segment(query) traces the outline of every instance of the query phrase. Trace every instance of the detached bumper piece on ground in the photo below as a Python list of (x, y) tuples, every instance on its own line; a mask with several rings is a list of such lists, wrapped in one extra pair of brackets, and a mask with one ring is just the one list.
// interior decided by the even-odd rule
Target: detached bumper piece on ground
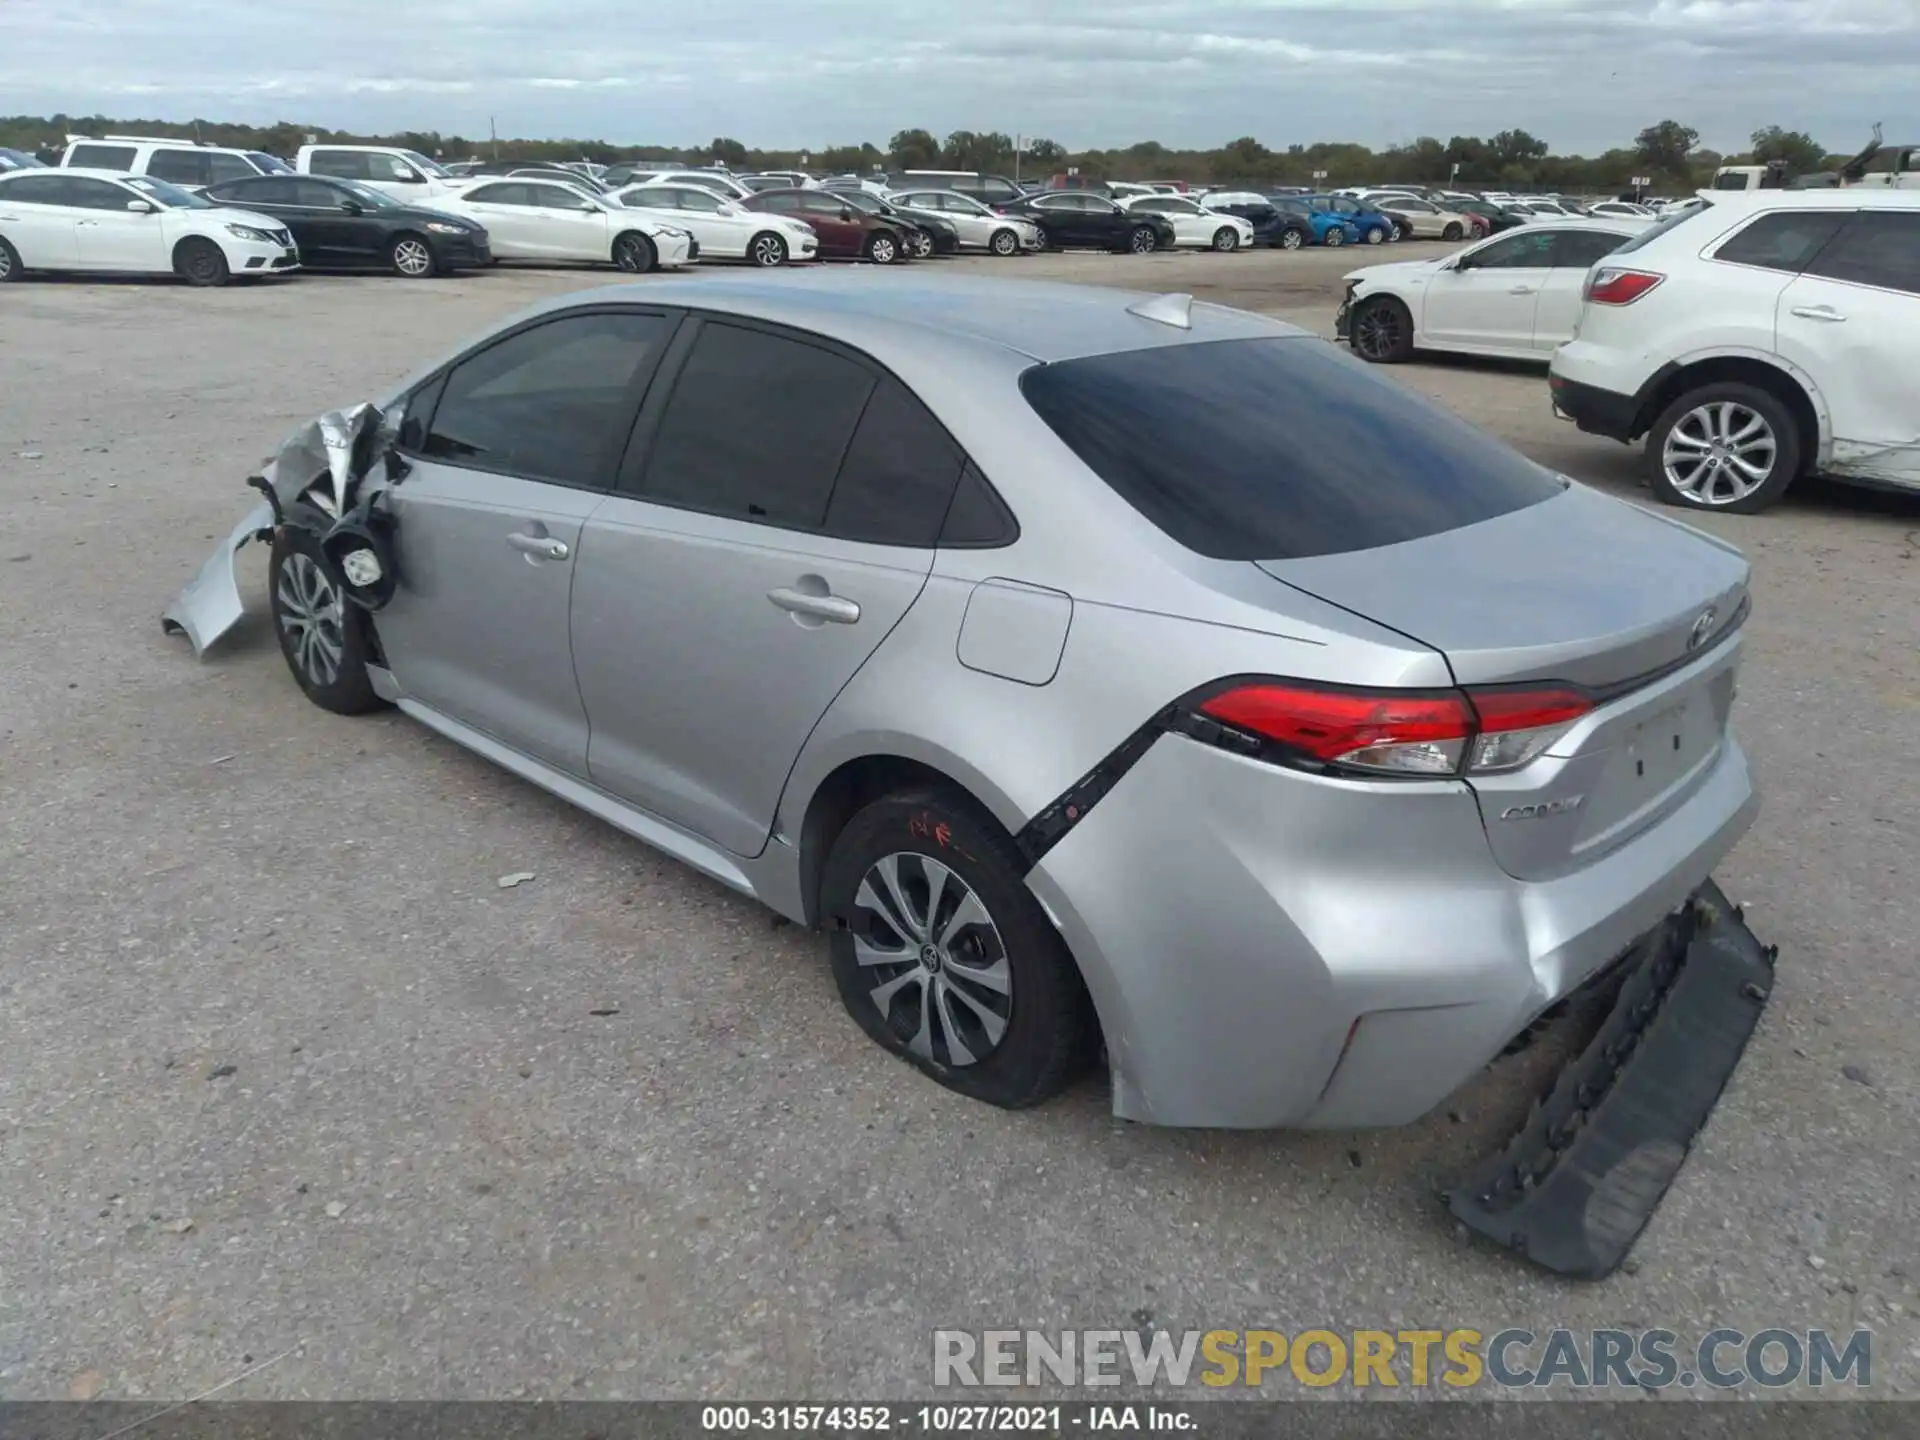
[(1640, 944), (1611, 1011), (1586, 1050), (1565, 1069), (1514, 1140), (1455, 1186), (1448, 1204), (1465, 1225), (1551, 1270), (1581, 1279), (1602, 1279), (1620, 1266), (1665, 1194), (1743, 1054), (1773, 987), (1777, 947), (1763, 947), (1719, 889), (1708, 881), (1683, 909)]

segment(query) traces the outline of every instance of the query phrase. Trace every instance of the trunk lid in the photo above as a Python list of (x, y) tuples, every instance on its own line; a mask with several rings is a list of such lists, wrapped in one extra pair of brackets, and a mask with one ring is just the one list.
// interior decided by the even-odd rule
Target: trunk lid
[(1471, 777), (1498, 862), (1518, 879), (1552, 879), (1596, 860), (1671, 813), (1705, 780), (1724, 744), (1741, 643), (1731, 632), (1744, 619), (1750, 566), (1737, 550), (1690, 528), (1577, 485), (1553, 498), (1484, 522), (1414, 541), (1343, 554), (1257, 564), (1274, 579), (1398, 631), (1443, 653), (1458, 683), (1467, 687), (1535, 681), (1571, 683), (1593, 693), (1598, 704), (1534, 762), (1510, 774)]

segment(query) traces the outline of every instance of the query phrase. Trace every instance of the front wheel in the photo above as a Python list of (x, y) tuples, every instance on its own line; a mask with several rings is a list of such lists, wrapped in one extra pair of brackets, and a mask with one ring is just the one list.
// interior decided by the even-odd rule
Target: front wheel
[(343, 715), (367, 713), (386, 705), (375, 692), (367, 669), (371, 649), (369, 617), (346, 600), (311, 531), (289, 525), (278, 531), (271, 551), (268, 579), (271, 615), (285, 661), (303, 692), (319, 707)]
[(1339, 247), (1345, 244), (1345, 235), (1343, 229), (1336, 227), (1327, 231), (1324, 243), (1330, 247)]
[(935, 248), (932, 238), (926, 234), (922, 233), (915, 236), (912, 245), (912, 257), (916, 259), (925, 259), (931, 257)]
[(1128, 248), (1131, 253), (1138, 255), (1151, 254), (1157, 247), (1157, 238), (1151, 227), (1141, 225), (1133, 230), (1128, 239)]
[(867, 258), (873, 263), (887, 265), (895, 263), (899, 258), (899, 247), (892, 235), (877, 233), (870, 238), (866, 248)]
[(1290, 228), (1283, 231), (1279, 240), (1280, 247), (1287, 250), (1299, 250), (1304, 242), (1300, 231)]
[(858, 811), (835, 841), (824, 868), (820, 898), (836, 985), (848, 1012), (871, 1039), (954, 1091), (1005, 1109), (1036, 1105), (1064, 1089), (1090, 1052), (1091, 1007), (1076, 967), (1060, 936), (1021, 877), (1027, 867), (1003, 829), (959, 794), (933, 788), (894, 793)]
[(195, 236), (181, 241), (174, 254), (174, 268), (190, 285), (198, 287), (215, 287), (225, 285), (230, 277), (230, 270), (224, 253), (216, 243), (203, 237)]
[(1441, 239), (1447, 242), (1457, 242), (1464, 238), (1462, 227), (1457, 223), (1448, 223), (1443, 229)]
[(614, 243), (612, 257), (614, 264), (621, 270), (628, 273), (648, 273), (657, 267), (657, 257), (654, 247), (648, 238), (637, 233), (629, 232), (618, 237)]
[(1376, 225), (1368, 228), (1365, 233), (1365, 243), (1374, 246), (1384, 243), (1387, 237), (1385, 227)]
[(1212, 238), (1212, 247), (1216, 252), (1229, 253), (1235, 251), (1239, 244), (1239, 237), (1236, 231), (1229, 227), (1221, 227)]
[(1679, 396), (1662, 413), (1646, 437), (1645, 452), (1649, 485), (1655, 498), (1668, 505), (1741, 514), (1756, 514), (1775, 503), (1798, 475), (1803, 447), (1798, 425), (1788, 407), (1771, 392), (1738, 381), (1708, 385)]
[(404, 234), (395, 238), (389, 249), (388, 262), (394, 272), (404, 278), (428, 278), (436, 272), (437, 264), (433, 251), (426, 241), (417, 235)]
[(788, 256), (787, 244), (780, 236), (771, 232), (761, 232), (753, 237), (748, 247), (747, 257), (753, 265), (764, 268), (774, 268), (786, 263)]
[(1019, 248), (1019, 239), (1012, 230), (1001, 229), (993, 232), (989, 244), (990, 251), (996, 256), (1007, 257), (1016, 254)]
[(0, 283), (17, 282), (24, 278), (24, 270), (17, 252), (4, 238), (0, 238)]
[(1411, 316), (1407, 307), (1396, 298), (1384, 296), (1361, 302), (1350, 318), (1351, 346), (1355, 353), (1371, 363), (1397, 363), (1409, 358), (1413, 349)]

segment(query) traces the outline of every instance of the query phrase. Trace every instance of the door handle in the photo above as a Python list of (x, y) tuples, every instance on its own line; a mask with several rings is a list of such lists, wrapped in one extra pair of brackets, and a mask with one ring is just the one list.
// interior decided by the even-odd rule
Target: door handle
[(1790, 313), (1798, 318), (1834, 323), (1844, 322), (1848, 317), (1829, 306), (1794, 306)]
[(1510, 288), (1509, 293), (1513, 295), (1524, 295), (1534, 293), (1533, 287), (1524, 285), (1518, 285)]
[(564, 542), (548, 536), (538, 536), (515, 532), (506, 537), (510, 546), (534, 558), (555, 561), (565, 561), (571, 552)]
[(861, 609), (858, 603), (849, 599), (832, 595), (812, 595), (785, 586), (768, 591), (767, 598), (778, 607), (793, 613), (842, 624), (856, 623), (860, 619)]

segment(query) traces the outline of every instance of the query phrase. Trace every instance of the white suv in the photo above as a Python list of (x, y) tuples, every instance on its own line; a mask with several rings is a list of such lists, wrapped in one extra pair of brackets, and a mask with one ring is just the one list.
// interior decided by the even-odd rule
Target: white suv
[(288, 174), (292, 170), (284, 161), (264, 152), (197, 144), (188, 140), (108, 134), (102, 137), (70, 136), (59, 166), (147, 176), (195, 192), (213, 184), (265, 174)]
[(1920, 409), (1914, 381), (1920, 374), (1920, 192), (1872, 188), (1703, 194), (1703, 203), (1662, 221), (1604, 259), (1588, 277), (1574, 338), (1555, 351), (1549, 375), (1555, 411), (1584, 430), (1627, 443), (1645, 435), (1647, 474), (1654, 496), (1668, 504), (1752, 514), (1772, 504), (1800, 474), (1814, 472), (1868, 485), (1920, 491)]

